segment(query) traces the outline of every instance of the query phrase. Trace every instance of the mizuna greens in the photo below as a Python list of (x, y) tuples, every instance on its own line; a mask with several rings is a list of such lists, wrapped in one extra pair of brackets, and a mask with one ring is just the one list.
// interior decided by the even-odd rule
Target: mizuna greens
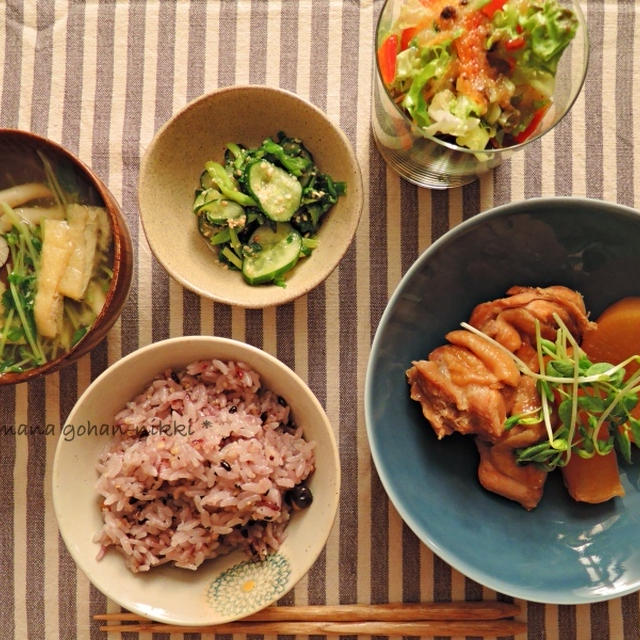
[(399, 14), (387, 32), (379, 34), (377, 58), (381, 76), (391, 97), (425, 134), (441, 137), (473, 150), (511, 146), (525, 141), (534, 133), (551, 104), (558, 62), (563, 52), (575, 35), (578, 24), (575, 14), (555, 0), (403, 0)]
[[(505, 430), (520, 424), (544, 422), (548, 434), (545, 441), (516, 451), (516, 459), (521, 463), (534, 462), (548, 470), (565, 466), (573, 454), (586, 458), (609, 453), (614, 447), (629, 462), (631, 458), (631, 442), (640, 443), (640, 421), (632, 416), (631, 412), (638, 402), (640, 390), (640, 368), (626, 379), (625, 367), (634, 362), (640, 364), (640, 354), (630, 357), (618, 365), (591, 362), (560, 318), (554, 314), (558, 327), (555, 342), (542, 338), (538, 322), (536, 331), (539, 372), (532, 371), (525, 363), (496, 341), (465, 322), (462, 326), (496, 345), (513, 359), (521, 373), (535, 379), (540, 399), (540, 408), (527, 415), (514, 415), (505, 421)], [(552, 421), (552, 414), (558, 417)]]
[(267, 137), (258, 148), (248, 149), (237, 143), (227, 143), (223, 164), (211, 160), (206, 163), (200, 178), (200, 186), (195, 193), (193, 212), (197, 216), (199, 232), (217, 252), (220, 260), (230, 268), (240, 270), (246, 282), (252, 285), (267, 283), (285, 286), (285, 274), (293, 268), (300, 257), (308, 256), (317, 245), (316, 234), (324, 216), (346, 191), (346, 183), (335, 181), (327, 174), (321, 173), (302, 141), (279, 132), (275, 140)]

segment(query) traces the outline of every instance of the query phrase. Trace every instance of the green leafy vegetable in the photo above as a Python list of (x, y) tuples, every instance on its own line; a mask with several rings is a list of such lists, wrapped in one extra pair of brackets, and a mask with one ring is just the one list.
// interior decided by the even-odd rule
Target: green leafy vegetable
[[(465, 328), (488, 340), (510, 355), (521, 373), (535, 379), (541, 406), (534, 417), (512, 416), (505, 422), (504, 429), (512, 429), (515, 425), (544, 421), (547, 433), (546, 441), (515, 451), (519, 463), (535, 462), (548, 470), (566, 465), (574, 453), (583, 458), (607, 454), (615, 447), (626, 461), (631, 459), (631, 441), (640, 442), (640, 421), (630, 415), (637, 403), (640, 390), (640, 369), (626, 379), (624, 370), (631, 362), (640, 363), (640, 355), (635, 355), (616, 365), (605, 363), (591, 363), (558, 315), (554, 315), (558, 327), (555, 342), (541, 338), (538, 322), (536, 329), (539, 372), (533, 371), (520, 359), (491, 338), (470, 325), (463, 323)], [(557, 424), (553, 424), (551, 417), (554, 409), (557, 415)]]
[[(256, 284), (270, 281), (284, 287), (285, 272), (274, 268), (272, 280), (263, 274), (259, 279), (248, 276), (243, 266), (245, 259), (255, 262), (259, 253), (273, 251), (252, 240), (254, 232), (267, 224), (274, 232), (278, 221), (288, 221), (295, 233), (301, 236), (300, 257), (309, 256), (317, 244), (316, 234), (325, 215), (346, 192), (346, 182), (335, 181), (330, 175), (319, 172), (312, 156), (300, 139), (289, 137), (280, 131), (275, 138), (266, 138), (259, 147), (249, 149), (237, 143), (227, 143), (224, 157), (224, 165), (213, 161), (207, 162), (200, 178), (200, 188), (195, 191), (193, 211), (197, 217), (199, 232), (218, 253), (219, 260), (230, 268), (242, 271), (247, 283)], [(243, 216), (235, 211), (233, 216), (224, 214), (225, 199), (244, 208)], [(279, 179), (270, 180), (269, 173), (277, 174)], [(290, 259), (291, 269), (296, 262)]]

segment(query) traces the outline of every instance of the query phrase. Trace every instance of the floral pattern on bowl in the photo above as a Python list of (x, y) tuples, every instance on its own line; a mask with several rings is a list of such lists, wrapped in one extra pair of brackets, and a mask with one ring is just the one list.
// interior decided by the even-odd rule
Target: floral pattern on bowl
[(210, 583), (207, 593), (208, 602), (223, 615), (228, 616), (241, 617), (253, 612), (258, 608), (266, 606), (285, 593), (291, 574), (291, 567), (289, 562), (281, 553), (275, 553), (267, 556), (263, 561), (255, 562), (250, 560), (241, 562), (226, 570)]

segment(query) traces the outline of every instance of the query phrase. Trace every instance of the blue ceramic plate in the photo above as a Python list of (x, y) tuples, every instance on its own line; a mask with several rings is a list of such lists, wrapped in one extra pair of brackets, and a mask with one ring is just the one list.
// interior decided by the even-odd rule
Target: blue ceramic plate
[(460, 572), (494, 590), (525, 600), (559, 604), (578, 604), (605, 600), (640, 589), (640, 452), (634, 451), (636, 464), (620, 466), (626, 497), (597, 506), (574, 503), (566, 492), (558, 473), (550, 474), (541, 504), (531, 513), (516, 504), (484, 490), (476, 480), (477, 454), (472, 439), (454, 435), (439, 442), (410, 395), (404, 374), (412, 360), (424, 358), (434, 348), (444, 342), (444, 334), (468, 318), (474, 305), (503, 295), (511, 285), (565, 285), (581, 291), (593, 318), (616, 299), (631, 295), (640, 296), (640, 213), (631, 209), (594, 200), (567, 198), (530, 200), (499, 207), (464, 222), (435, 242), (412, 266), (393, 295), (382, 318), (373, 343), (366, 379), (365, 407), (368, 436), (375, 464), (389, 497), (407, 524), (426, 545)]

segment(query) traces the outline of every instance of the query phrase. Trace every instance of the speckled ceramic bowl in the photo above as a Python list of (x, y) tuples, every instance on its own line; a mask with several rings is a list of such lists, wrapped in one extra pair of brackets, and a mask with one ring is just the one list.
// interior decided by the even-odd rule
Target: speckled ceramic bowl
[(113, 275), (103, 308), (92, 327), (74, 348), (44, 365), (18, 373), (0, 373), (0, 385), (20, 383), (57, 370), (75, 361), (87, 353), (102, 341), (119, 316), (128, 295), (133, 271), (133, 253), (131, 239), (127, 225), (118, 203), (98, 176), (80, 160), (57, 143), (26, 131), (10, 129), (0, 129), (0, 189), (24, 182), (45, 181), (44, 171), (38, 152), (42, 153), (48, 158), (57, 174), (70, 189), (77, 190), (80, 202), (105, 207), (110, 221), (113, 234)]
[[(305, 294), (328, 277), (348, 249), (357, 228), (363, 204), (362, 178), (357, 159), (344, 133), (330, 121), (322, 111), (296, 95), (284, 90), (263, 86), (236, 86), (218, 90), (196, 99), (172, 117), (157, 133), (146, 151), (141, 166), (139, 182), (139, 208), (144, 230), (153, 253), (169, 274), (184, 286), (200, 295), (216, 301), (248, 308), (259, 308), (283, 304)], [(265, 138), (274, 136), (280, 131), (300, 138), (311, 152), (320, 170), (347, 184), (347, 192), (325, 217), (318, 234), (319, 245), (308, 259), (301, 260), (287, 276), (285, 288), (274, 285), (250, 286), (238, 272), (225, 269), (199, 232), (192, 209), (195, 191), (206, 160), (222, 162), (226, 142), (238, 142), (248, 147), (259, 146)]]
[(635, 448), (633, 465), (621, 463), (621, 478), (627, 496), (595, 506), (571, 501), (557, 472), (549, 475), (541, 502), (535, 510), (527, 513), (520, 505), (484, 490), (477, 481), (477, 451), (471, 438), (452, 436), (438, 441), (416, 402), (410, 400), (405, 372), (413, 360), (424, 358), (436, 347), (444, 343), (444, 333), (457, 327), (478, 303), (500, 297), (514, 284), (533, 286), (563, 285), (579, 290), (595, 319), (608, 305), (625, 296), (640, 296), (640, 213), (623, 206), (579, 198), (549, 198), (509, 204), (475, 216), (445, 234), (419, 257), (400, 283), (383, 314), (374, 339), (366, 378), (365, 405), (367, 430), (375, 464), (389, 496), (405, 521), (423, 542), (459, 571), (487, 587), (522, 599), (559, 604), (579, 604), (609, 599), (640, 589), (640, 556), (636, 539), (640, 520), (640, 456)]
[[(56, 451), (52, 475), (54, 508), (61, 534), (74, 560), (95, 586), (115, 602), (129, 610), (161, 622), (184, 625), (218, 624), (244, 617), (274, 602), (290, 590), (310, 568), (325, 545), (337, 511), (340, 481), (339, 457), (331, 426), (323, 409), (309, 388), (295, 373), (274, 357), (256, 348), (234, 340), (212, 337), (194, 336), (170, 339), (147, 346), (119, 360), (94, 381), (80, 398), (65, 422)], [(315, 441), (316, 469), (307, 483), (313, 494), (313, 501), (307, 509), (294, 513), (286, 529), (286, 538), (279, 550), (262, 562), (251, 562), (240, 551), (205, 562), (195, 571), (164, 565), (145, 573), (133, 574), (126, 568), (123, 556), (110, 549), (102, 560), (96, 560), (101, 546), (92, 540), (102, 525), (99, 497), (95, 489), (97, 479), (96, 464), (100, 453), (111, 439), (109, 434), (100, 435), (86, 430), (89, 425), (111, 425), (117, 412), (148, 385), (154, 376), (168, 368), (180, 368), (194, 360), (215, 358), (245, 362), (260, 374), (263, 385), (286, 399), (298, 425), (302, 426), (306, 439)]]

